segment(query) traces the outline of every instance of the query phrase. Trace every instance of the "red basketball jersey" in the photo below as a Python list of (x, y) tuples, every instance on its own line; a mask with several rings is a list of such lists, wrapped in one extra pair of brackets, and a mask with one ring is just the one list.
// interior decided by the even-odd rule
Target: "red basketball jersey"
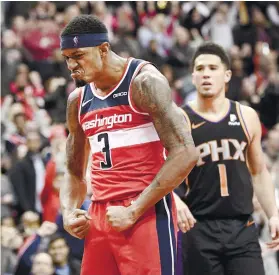
[(144, 65), (149, 64), (146, 61), (130, 58), (120, 81), (111, 91), (107, 96), (103, 97), (97, 95), (94, 83), (89, 84), (83, 87), (80, 99), (79, 121), (86, 135), (89, 140), (92, 154), (91, 179), (92, 190), (93, 192), (92, 201), (98, 201), (119, 200), (134, 196), (143, 191), (152, 181), (164, 163), (163, 147), (149, 115), (138, 110), (133, 103), (131, 97), (131, 83), (135, 77)]

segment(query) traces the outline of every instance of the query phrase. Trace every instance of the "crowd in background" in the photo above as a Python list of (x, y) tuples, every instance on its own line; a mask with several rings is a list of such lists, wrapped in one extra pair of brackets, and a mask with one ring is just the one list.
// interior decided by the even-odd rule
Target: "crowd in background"
[[(263, 136), (262, 141), (266, 162), (276, 188), (278, 207), (279, 171), (279, 8), (278, 2), (177, 2), (173, 1), (109, 2), (94, 1), (26, 2), (1, 2), (1, 165), (1, 274), (36, 275), (62, 274), (67, 275), (79, 274), (80, 265), (83, 249), (83, 241), (71, 237), (64, 231), (59, 202), (59, 186), (64, 179), (65, 145), (67, 135), (66, 118), (66, 104), (68, 95), (73, 91), (75, 87), (59, 49), (59, 35), (63, 27), (75, 16), (81, 14), (94, 14), (104, 22), (108, 29), (112, 50), (124, 58), (130, 56), (147, 60), (155, 64), (168, 80), (171, 88), (174, 101), (180, 106), (196, 96), (195, 88), (191, 82), (191, 59), (196, 47), (205, 41), (213, 41), (223, 46), (227, 51), (231, 59), (232, 79), (227, 88), (227, 97), (252, 107), (258, 112), (262, 125)], [(268, 239), (267, 221), (255, 197), (254, 203), (255, 207), (254, 216), (259, 229), (265, 267), (267, 275), (279, 275), (275, 252), (266, 249), (265, 244)], [(88, 209), (89, 199), (83, 205), (84, 209)]]

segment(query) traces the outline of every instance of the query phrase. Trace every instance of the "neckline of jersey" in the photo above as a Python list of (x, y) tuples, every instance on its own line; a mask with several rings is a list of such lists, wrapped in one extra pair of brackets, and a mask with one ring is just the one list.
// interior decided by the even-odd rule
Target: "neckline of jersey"
[(90, 83), (90, 85), (93, 95), (94, 96), (102, 100), (104, 100), (110, 96), (121, 84), (125, 78), (127, 74), (128, 70), (133, 59), (132, 57), (129, 57), (126, 62), (125, 67), (125, 68), (120, 79), (118, 83), (112, 87), (110, 92), (105, 96), (101, 96), (97, 94), (96, 90), (97, 90), (95, 85), (94, 82)]
[(225, 119), (227, 117), (228, 117), (229, 114), (231, 110), (232, 104), (230, 100), (229, 101), (229, 107), (227, 113), (223, 116), (225, 117), (223, 117), (217, 121), (212, 121), (204, 117), (198, 113), (188, 104), (187, 104), (192, 111), (198, 116), (207, 122), (214, 123), (219, 123)]

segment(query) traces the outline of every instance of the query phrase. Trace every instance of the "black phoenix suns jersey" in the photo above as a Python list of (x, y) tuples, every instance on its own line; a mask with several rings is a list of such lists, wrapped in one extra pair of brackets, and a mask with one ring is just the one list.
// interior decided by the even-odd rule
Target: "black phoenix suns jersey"
[[(191, 124), (192, 134), (196, 147), (200, 151), (200, 156), (198, 162), (191, 172), (186, 180), (187, 187), (187, 192), (183, 198), (194, 216), (207, 218), (228, 218), (251, 214), (253, 210), (252, 201), (253, 192), (250, 174), (246, 162), (246, 153), (250, 139), (246, 126), (241, 113), (240, 104), (230, 100), (230, 107), (228, 112), (224, 118), (216, 122), (212, 122), (200, 116), (188, 105), (182, 108), (187, 114)], [(184, 188), (182, 184), (179, 188)]]

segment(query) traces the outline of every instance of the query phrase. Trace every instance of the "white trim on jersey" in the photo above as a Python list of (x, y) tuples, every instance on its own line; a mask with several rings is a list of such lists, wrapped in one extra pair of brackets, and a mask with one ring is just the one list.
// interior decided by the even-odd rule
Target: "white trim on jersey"
[(137, 66), (137, 67), (133, 74), (129, 85), (128, 92), (128, 97), (129, 105), (134, 112), (139, 114), (148, 115), (150, 114), (142, 112), (136, 110), (132, 104), (131, 97), (131, 86), (134, 79), (140, 70), (145, 65), (149, 64), (151, 63), (146, 61), (141, 63)]
[(96, 89), (94, 84), (93, 82), (91, 83), (90, 84), (91, 89), (94, 96), (102, 100), (104, 100), (110, 96), (121, 84), (125, 78), (129, 70), (129, 68), (131, 64), (131, 63), (134, 58), (129, 58), (129, 61), (124, 74), (122, 77), (122, 78), (119, 82), (116, 87), (112, 89), (112, 91), (105, 96), (103, 97), (99, 95), (96, 93)]
[[(160, 140), (152, 122), (134, 128), (120, 129), (120, 130), (105, 132), (108, 134), (109, 144), (110, 149), (112, 149), (135, 145), (158, 141)], [(105, 133), (103, 132), (89, 137), (90, 144), (92, 153), (101, 152), (104, 146), (102, 142), (98, 142), (98, 135)]]
[(174, 275), (175, 271), (174, 264), (174, 252), (172, 240), (171, 225), (171, 217), (169, 208), (166, 201), (166, 197), (164, 197), (163, 200), (164, 204), (168, 219), (168, 223), (169, 239), (171, 251), (172, 267), (172, 273), (170, 274)]
[(80, 125), (81, 123), (81, 111), (83, 100), (83, 98), (85, 94), (85, 86), (83, 86), (82, 89), (80, 97), (79, 108), (79, 113), (78, 118)]

